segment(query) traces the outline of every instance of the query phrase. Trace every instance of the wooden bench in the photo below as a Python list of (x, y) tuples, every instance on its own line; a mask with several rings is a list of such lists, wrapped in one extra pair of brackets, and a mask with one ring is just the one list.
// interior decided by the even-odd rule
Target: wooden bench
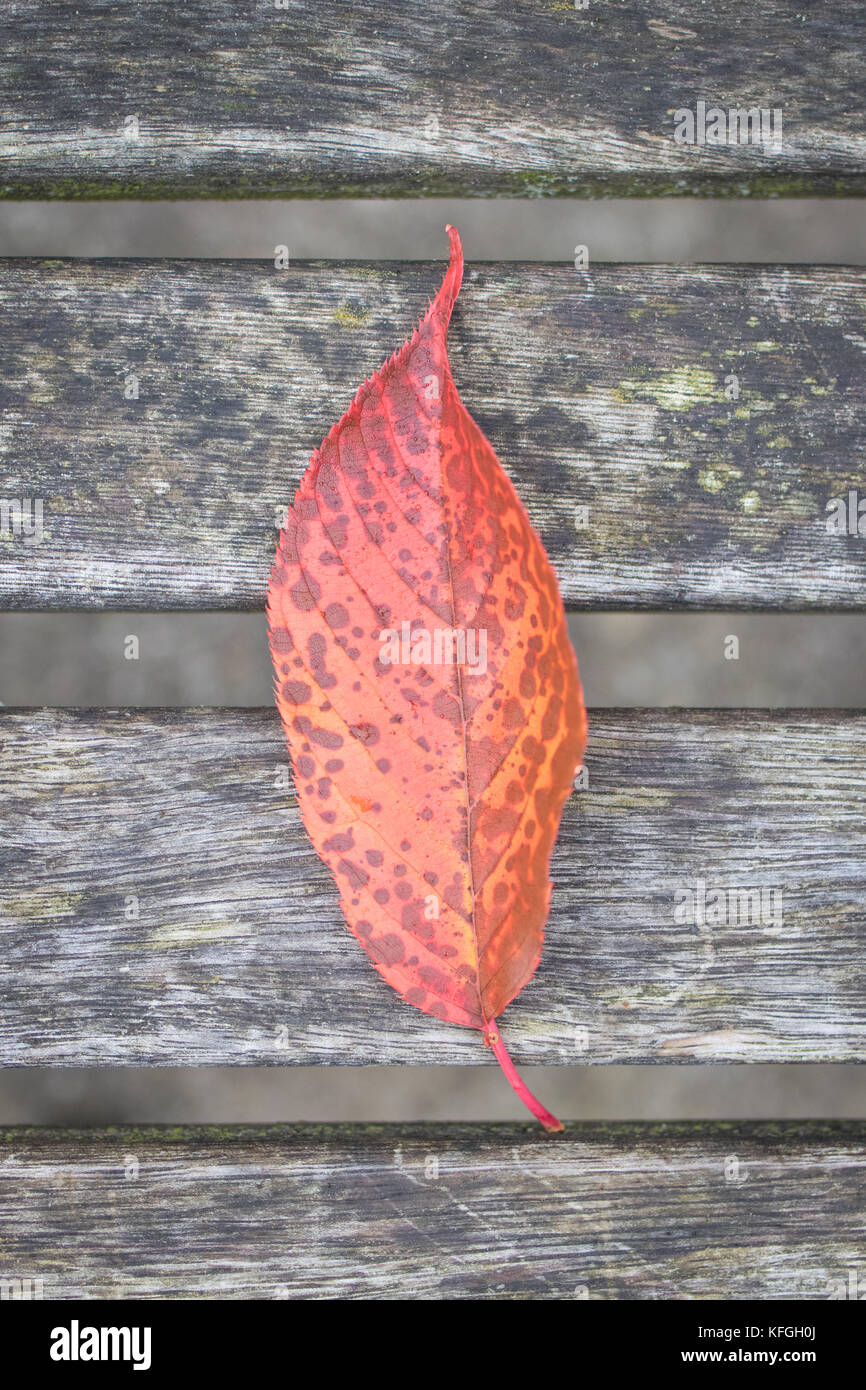
[[(863, 193), (866, 189), (859, 102), (866, 73), (860, 5), (847, 0), (785, 16), (777, 8), (616, 5), (447, 3), (416, 8), (298, 3), (246, 12), (221, 0), (164, 13), (79, 0), (74, 29), (60, 0), (13, 4), (3, 15), (21, 59), (5, 71), (0, 190), (14, 198), (488, 194)], [(528, 1124), (0, 1129), (0, 1295), (57, 1297), (804, 1298), (839, 1296), (863, 1261), (864, 1123), (570, 1124), (555, 1138)], [(450, 354), (459, 389), (524, 496), (573, 609), (864, 610), (866, 537), (827, 531), (828, 504), (864, 484), (866, 272), (858, 268), (595, 266), (471, 264), (453, 320)], [(4, 710), (0, 714), (0, 1061), (7, 1066), (489, 1063), (477, 1037), (409, 1009), (378, 979), (343, 926), (330, 878), (305, 838), (292, 793), (274, 775), (288, 761), (275, 710)], [(438, 283), (440, 265), (294, 263), (283, 271), (264, 261), (9, 261), (0, 268), (0, 500), (44, 503), (44, 535), (31, 545), (19, 526), (0, 537), (0, 598), (7, 609), (261, 610), (279, 516), (310, 453), (358, 382), (396, 346)], [(555, 894), (542, 968), (505, 1017), (517, 1063), (865, 1061), (863, 966), (866, 938), (865, 715), (858, 711), (591, 710), (588, 785), (568, 802), (554, 861)], [(672, 115), (705, 98), (723, 108), (782, 108), (781, 148), (676, 144)], [(677, 920), (676, 894), (704, 879), (737, 894), (766, 888), (763, 916)]]

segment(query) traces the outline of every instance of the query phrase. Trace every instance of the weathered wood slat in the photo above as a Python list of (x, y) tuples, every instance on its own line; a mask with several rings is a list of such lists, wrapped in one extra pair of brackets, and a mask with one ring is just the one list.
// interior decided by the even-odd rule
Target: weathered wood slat
[[(343, 924), (331, 878), (307, 842), (287, 779), (286, 755), (276, 715), (268, 711), (126, 711), (8, 711), (0, 714), (0, 1061), (5, 1065), (379, 1063), (485, 1063), (490, 1059), (476, 1034), (441, 1023), (406, 1006), (381, 980)], [(553, 865), (554, 895), (543, 960), (535, 978), (503, 1016), (509, 1044), (521, 1063), (866, 1060), (863, 960), (866, 949), (866, 717), (852, 712), (605, 711), (590, 715), (589, 786), (568, 802)], [(698, 880), (726, 894), (701, 912), (680, 893), (700, 893)], [(731, 890), (750, 890), (764, 897), (740, 899)]]
[[(695, 6), (686, 0), (600, 5), (521, 0), (503, 7), (495, 0), (429, 0), (423, 11), (373, 0), (332, 0), (326, 14), (311, 0), (240, 7), (228, 0), (197, 0), (183, 6), (118, 6), (110, 0), (77, 0), (73, 27), (65, 0), (6, 0), (0, 36), (5, 53), (0, 188), (8, 197), (98, 197), (499, 194), (515, 196), (714, 193), (757, 194), (849, 193), (866, 191), (861, 98), (866, 79), (863, 12), (857, 0), (814, 0), (797, 12), (780, 3)], [(701, 101), (724, 108), (779, 108), (783, 118), (779, 144), (677, 145), (673, 112)]]
[[(866, 443), (866, 270), (842, 269), (616, 267), (580, 273), (568, 266), (517, 265), (471, 268), (452, 327), (452, 360), (459, 389), (516, 482), (556, 566), (567, 603), (594, 607), (863, 608), (866, 603), (866, 538), (827, 532), (827, 502), (865, 484), (861, 463)], [(256, 262), (16, 262), (0, 271), (0, 408), (0, 499), (42, 499), (42, 542), (10, 530), (0, 542), (0, 603), (13, 608), (262, 608), (275, 539), (275, 519), (293, 494), (309, 456), (365, 377), (404, 339), (439, 281), (442, 266), (296, 264), (282, 272)], [(726, 400), (725, 382), (734, 375), (740, 396)]]
[(850, 1270), (862, 1269), (862, 1236), (866, 1207), (866, 1124), (572, 1125), (553, 1139), (527, 1126), (277, 1126), (267, 1129), (125, 1129), (81, 1131), (0, 1130), (0, 1219), (4, 1233), (0, 1279), (40, 1280), (43, 1298), (243, 1298), (824, 1299), (848, 1295)]

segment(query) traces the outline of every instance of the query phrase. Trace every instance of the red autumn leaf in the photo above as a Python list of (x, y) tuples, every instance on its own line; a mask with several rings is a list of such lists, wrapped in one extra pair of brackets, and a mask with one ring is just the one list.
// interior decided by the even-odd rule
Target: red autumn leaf
[(346, 921), (380, 973), (410, 1004), (442, 1020), (481, 1030), (517, 1092), (549, 1130), (563, 1128), (527, 1090), (511, 1064), (495, 1022), (538, 967), (550, 900), (549, 864), (561, 814), (584, 750), (586, 722), (577, 669), (554, 573), (510, 480), (457, 394), (446, 353), (447, 328), (464, 269), (459, 236), (450, 226), (451, 258), (442, 286), (413, 335), (362, 387), (313, 456), (281, 535), (268, 590), (268, 619), (278, 704), (292, 758), (299, 804), (310, 839), (336, 880)]

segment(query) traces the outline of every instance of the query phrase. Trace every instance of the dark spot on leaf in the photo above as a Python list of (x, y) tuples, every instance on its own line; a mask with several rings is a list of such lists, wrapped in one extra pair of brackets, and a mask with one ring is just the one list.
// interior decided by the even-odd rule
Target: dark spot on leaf
[(286, 680), (281, 687), (281, 693), (284, 698), (295, 706), (301, 705), (309, 701), (312, 693), (311, 688), (302, 681)]

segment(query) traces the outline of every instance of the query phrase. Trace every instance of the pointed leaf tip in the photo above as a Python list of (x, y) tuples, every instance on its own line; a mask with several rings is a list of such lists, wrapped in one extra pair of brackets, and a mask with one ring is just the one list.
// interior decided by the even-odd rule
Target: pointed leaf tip
[(434, 302), (434, 307), (441, 316), (446, 327), (450, 321), (451, 313), (462, 283), (464, 263), (461, 240), (456, 228), (449, 224), (445, 226), (449, 237), (450, 251), (449, 263), (444, 276), (442, 284)]

